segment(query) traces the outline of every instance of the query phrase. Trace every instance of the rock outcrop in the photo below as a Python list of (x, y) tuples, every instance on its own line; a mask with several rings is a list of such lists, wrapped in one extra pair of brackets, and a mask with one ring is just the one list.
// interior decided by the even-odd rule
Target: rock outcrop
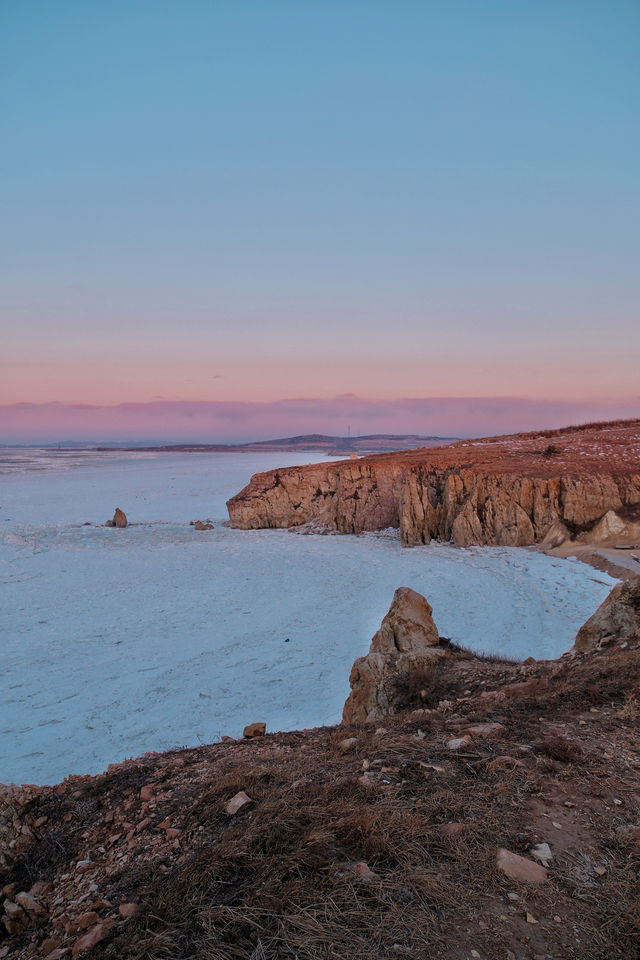
[(125, 513), (120, 508), (116, 508), (114, 513), (113, 520), (107, 521), (106, 526), (120, 528), (125, 528), (127, 525), (127, 518)]
[(247, 486), (227, 503), (232, 526), (241, 529), (300, 526), (351, 534), (398, 526), (403, 544), (410, 546), (438, 539), (463, 547), (474, 544), (520, 546), (551, 541), (556, 546), (567, 539), (602, 542), (611, 537), (632, 536), (640, 529), (640, 475), (638, 468), (640, 428), (636, 420), (610, 431), (577, 429), (562, 432), (563, 448), (550, 458), (537, 434), (486, 441), (463, 442), (443, 448), (367, 457), (360, 460), (288, 468), (255, 475)]
[(397, 686), (412, 673), (433, 667), (434, 661), (445, 653), (439, 646), (439, 637), (432, 615), (432, 609), (424, 597), (407, 587), (400, 587), (395, 592), (392, 604), (379, 629), (372, 639), (369, 654), (354, 661), (350, 676), (351, 692), (344, 706), (343, 723), (359, 723), (381, 718), (395, 712), (394, 702), (397, 698)]
[(574, 653), (582, 653), (595, 649), (608, 639), (623, 640), (640, 632), (640, 577), (619, 584), (613, 588), (609, 595), (595, 612), (578, 631), (573, 649)]

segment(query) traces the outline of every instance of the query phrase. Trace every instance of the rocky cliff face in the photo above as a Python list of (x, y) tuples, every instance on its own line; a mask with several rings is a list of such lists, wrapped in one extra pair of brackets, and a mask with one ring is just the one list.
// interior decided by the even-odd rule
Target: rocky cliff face
[[(362, 460), (289, 468), (255, 475), (248, 486), (227, 503), (233, 528), (309, 526), (311, 530), (329, 530), (341, 533), (358, 533), (392, 526), (400, 529), (403, 544), (409, 546), (440, 539), (462, 546), (474, 544), (519, 546), (537, 543), (549, 538), (556, 544), (571, 538), (585, 540), (632, 536), (640, 530), (640, 478), (636, 445), (623, 447), (602, 439), (602, 431), (563, 433), (564, 446), (559, 455), (546, 453), (538, 437), (529, 435), (492, 442), (463, 443), (435, 450), (368, 457)], [(637, 442), (640, 430), (636, 424), (630, 430)]]

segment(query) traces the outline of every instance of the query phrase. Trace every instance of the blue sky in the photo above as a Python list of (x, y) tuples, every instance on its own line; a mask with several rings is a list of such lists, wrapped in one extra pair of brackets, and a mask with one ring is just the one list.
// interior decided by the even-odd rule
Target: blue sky
[(116, 404), (154, 400), (271, 402), (290, 397), (330, 398), (348, 391), (374, 398), (500, 396), (634, 404), (638, 401), (637, 360), (640, 355), (638, 251), (639, 5), (625, 2), (410, 2), (275, 0), (268, 2), (22, 2), (6, 2), (0, 11), (2, 227), (1, 312), (6, 350), (0, 401)]

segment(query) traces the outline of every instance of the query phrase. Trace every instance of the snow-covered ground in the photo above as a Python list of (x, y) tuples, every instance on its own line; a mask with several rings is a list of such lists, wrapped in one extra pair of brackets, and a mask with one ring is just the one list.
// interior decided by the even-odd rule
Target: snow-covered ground
[[(21, 466), (15, 452), (0, 460), (0, 625), (2, 640), (0, 740), (0, 782), (56, 782), (71, 773), (97, 773), (111, 763), (149, 751), (213, 741), (222, 734), (239, 735), (245, 722), (266, 720), (269, 730), (300, 728), (337, 722), (348, 690), (348, 674), (354, 658), (365, 653), (398, 585), (411, 586), (429, 598), (440, 633), (479, 651), (543, 658), (558, 656), (570, 646), (577, 628), (605, 597), (615, 580), (576, 561), (554, 559), (526, 550), (495, 548), (456, 549), (442, 544), (403, 550), (394, 531), (351, 537), (304, 536), (284, 531), (235, 531), (221, 525), (226, 516), (225, 501), (257, 471), (313, 459), (310, 454), (49, 454), (25, 456)], [(121, 531), (100, 526), (118, 506), (126, 511), (131, 525)], [(215, 530), (196, 533), (188, 520), (214, 518)]]

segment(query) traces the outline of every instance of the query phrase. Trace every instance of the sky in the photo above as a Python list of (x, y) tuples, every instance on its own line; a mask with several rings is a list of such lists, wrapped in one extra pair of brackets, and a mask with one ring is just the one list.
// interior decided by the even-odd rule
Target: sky
[(119, 0), (88, 4), (80, 0), (6, 0), (0, 7), (0, 442), (70, 439), (241, 440), (310, 432), (381, 432), (473, 435), (640, 414), (639, 127), (640, 61), (637, 55), (640, 7), (635, 0), (385, 0)]

